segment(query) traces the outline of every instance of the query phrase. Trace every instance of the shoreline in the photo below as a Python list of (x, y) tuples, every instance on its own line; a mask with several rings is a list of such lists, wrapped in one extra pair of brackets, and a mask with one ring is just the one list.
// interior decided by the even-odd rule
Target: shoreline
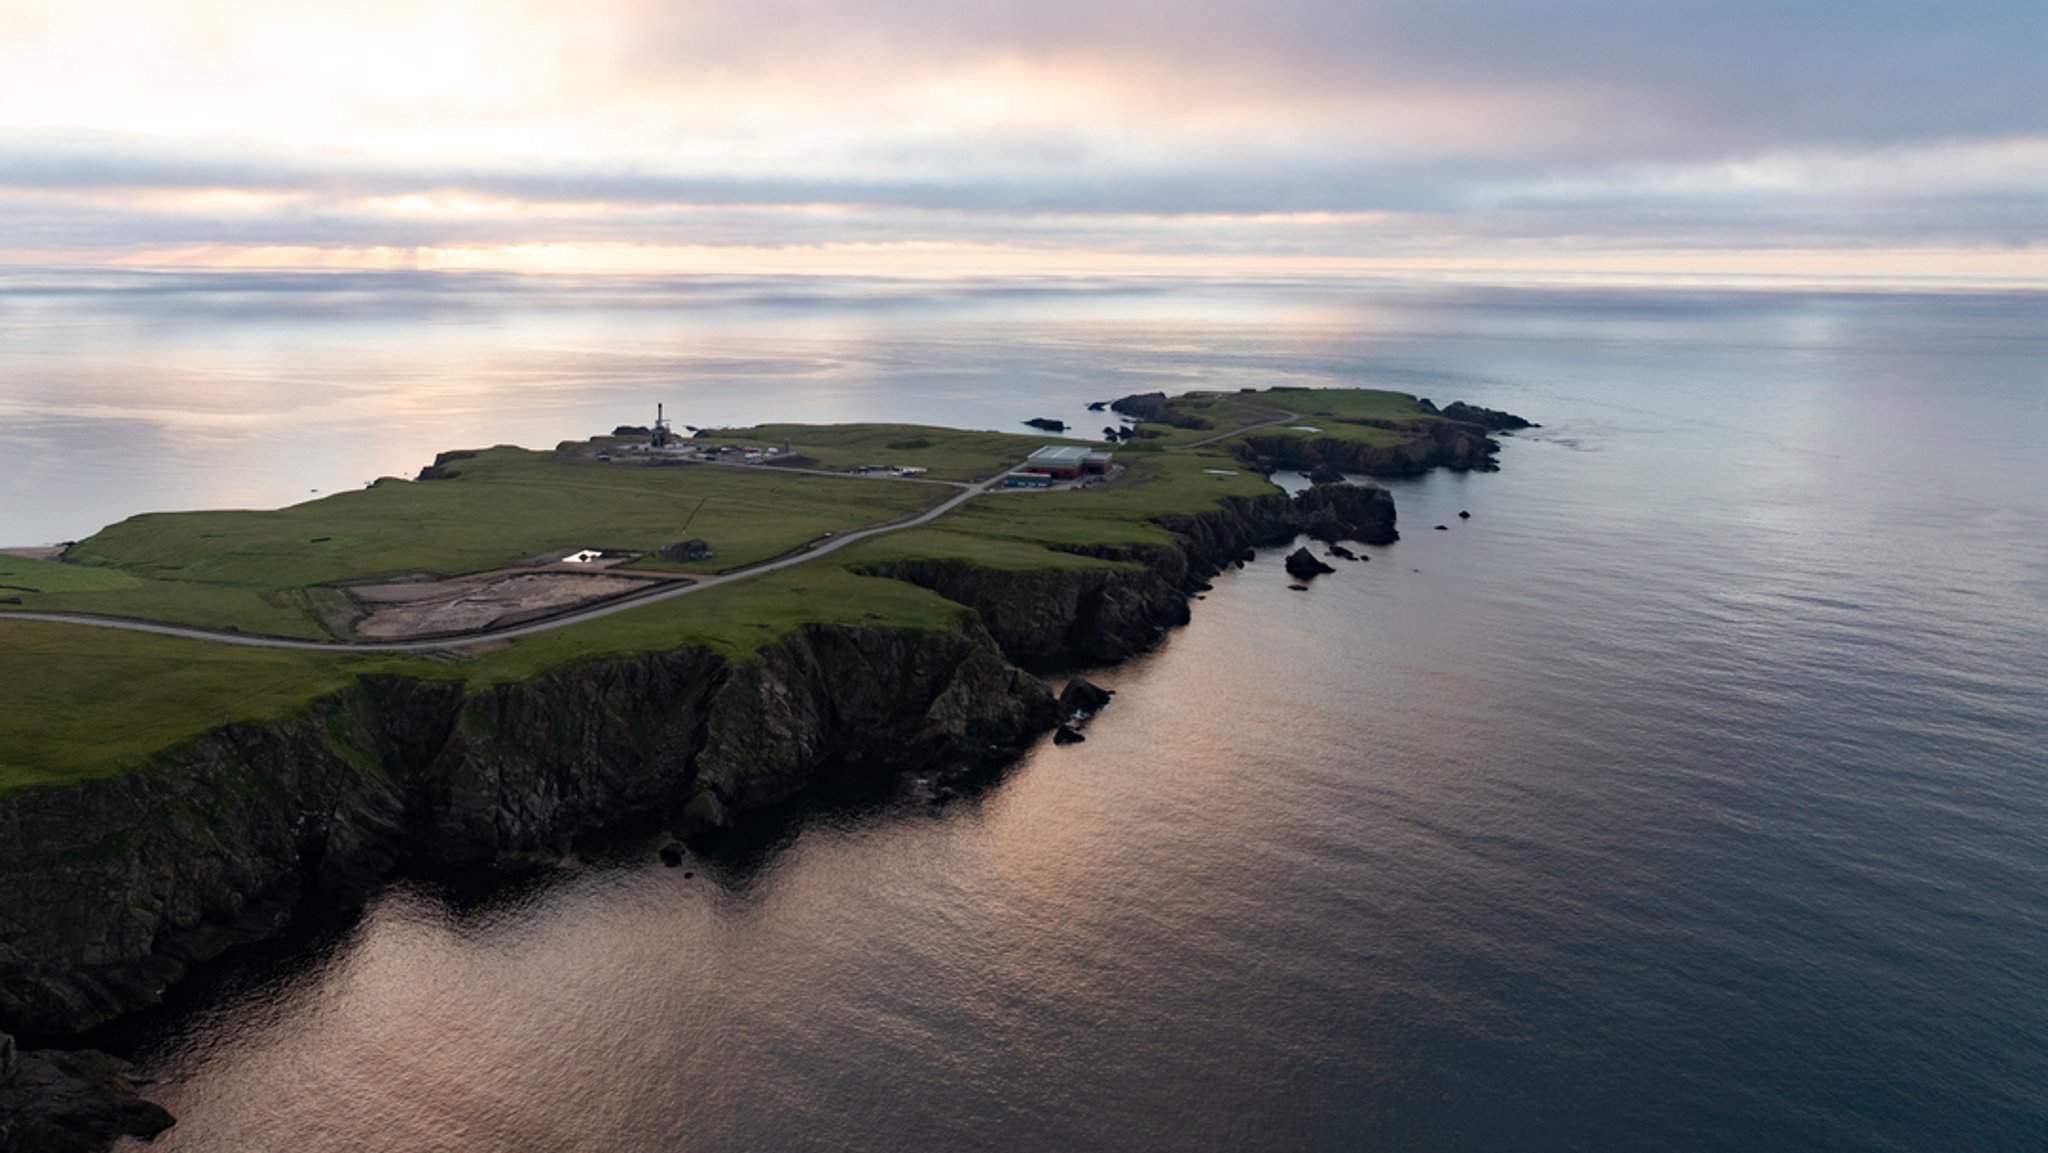
[[(396, 877), (452, 868), (508, 869), (559, 859), (576, 837), (629, 820), (660, 820), (683, 840), (733, 828), (750, 813), (794, 798), (831, 766), (863, 762), (888, 771), (950, 775), (1008, 762), (1074, 716), (1039, 675), (1047, 670), (1113, 664), (1160, 645), (1215, 574), (1255, 549), (1311, 537), (1382, 544), (1396, 538), (1393, 498), (1379, 486), (1332, 484), (1225, 499), (1207, 511), (1153, 517), (1171, 544), (1072, 550), (1104, 567), (1007, 571), (942, 559), (886, 561), (858, 571), (923, 587), (965, 612), (955, 627), (936, 631), (858, 624), (808, 624), (744, 659), (696, 646), (585, 660), (521, 681), (482, 687), (396, 675), (365, 676), (271, 722), (231, 722), (162, 752), (134, 771), (70, 787), (0, 795), (0, 813), (21, 843), (0, 846), (0, 876), (10, 880), (0, 916), (33, 929), (29, 939), (0, 943), (0, 1018), (9, 1030), (60, 1043), (160, 1002), (165, 990), (232, 947), (276, 936), (309, 895), (359, 904)], [(62, 1091), (0, 1072), (0, 1102), (31, 1110), (84, 1096), (97, 1100), (98, 1143), (170, 1119), (148, 1111), (109, 1057), (71, 1077)], [(63, 1068), (65, 1049), (10, 1055), (8, 1062)], [(986, 489), (986, 481), (914, 519), (924, 524)], [(152, 814), (186, 812), (198, 827), (180, 831)]]

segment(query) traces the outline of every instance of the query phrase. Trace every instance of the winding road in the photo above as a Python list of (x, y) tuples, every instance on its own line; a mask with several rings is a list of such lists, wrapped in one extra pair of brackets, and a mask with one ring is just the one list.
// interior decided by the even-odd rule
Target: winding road
[(582, 623), (803, 564), (867, 539), (930, 523), (1001, 483), (1008, 469), (978, 483), (932, 482), (957, 485), (962, 491), (927, 510), (898, 520), (847, 532), (816, 543), (802, 551), (697, 580), (615, 600), (520, 625), (428, 639), (397, 641), (315, 641), (236, 633), (148, 621), (81, 614), (28, 611), (0, 611), (0, 621), (19, 619), (123, 630), (252, 648), (331, 652), (425, 652), (514, 639)]
[[(914, 483), (945, 484), (962, 489), (958, 494), (920, 513), (894, 521), (846, 532), (787, 555), (705, 578), (627, 596), (515, 626), (423, 639), (395, 641), (314, 641), (229, 632), (136, 619), (28, 610), (0, 612), (0, 620), (29, 620), (144, 633), (251, 648), (331, 652), (426, 652), (515, 639), (590, 621), (802, 564), (868, 539), (928, 524), (1000, 484), (1009, 471), (1005, 469), (984, 481), (968, 483), (899, 477)], [(1201, 448), (1271, 424), (1300, 419), (1297, 413), (1279, 412), (1273, 418), (1172, 448), (1183, 450)], [(797, 472), (844, 476), (819, 470), (790, 469)]]

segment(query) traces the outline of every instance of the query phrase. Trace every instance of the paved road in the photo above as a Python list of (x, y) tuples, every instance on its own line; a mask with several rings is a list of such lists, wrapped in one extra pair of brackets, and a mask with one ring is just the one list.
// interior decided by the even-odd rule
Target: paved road
[[(423, 652), (512, 639), (566, 627), (806, 563), (866, 539), (927, 524), (999, 484), (1007, 474), (1007, 468), (985, 481), (971, 484), (916, 478), (891, 478), (958, 487), (960, 493), (921, 513), (897, 521), (845, 533), (797, 553), (685, 584), (640, 594), (518, 626), (433, 639), (397, 641), (311, 641), (226, 632), (140, 620), (78, 614), (19, 611), (0, 612), (0, 620), (24, 619), (155, 634), (253, 648), (335, 652)], [(1175, 447), (1186, 449), (1203, 447), (1272, 424), (1299, 419), (1298, 413), (1277, 412), (1273, 418)], [(846, 474), (793, 468), (780, 471), (839, 476)]]
[(1185, 444), (1167, 447), (1185, 449), (1200, 448), (1273, 424), (1301, 419), (1300, 413), (1273, 410), (1275, 414), (1272, 418)]
[(582, 623), (809, 562), (863, 540), (927, 524), (999, 484), (1007, 474), (1007, 469), (980, 483), (940, 482), (959, 486), (962, 491), (928, 510), (900, 520), (844, 533), (802, 551), (682, 585), (614, 601), (527, 624), (439, 639), (359, 642), (298, 640), (218, 631), (146, 621), (76, 614), (15, 611), (0, 612), (0, 620), (24, 619), (139, 632), (254, 648), (333, 652), (422, 652), (517, 638)]

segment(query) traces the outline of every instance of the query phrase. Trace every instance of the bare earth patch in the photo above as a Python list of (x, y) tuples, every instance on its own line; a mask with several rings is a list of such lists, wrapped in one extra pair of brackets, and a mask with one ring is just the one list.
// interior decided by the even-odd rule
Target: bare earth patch
[(662, 582), (609, 575), (553, 572), (521, 573), (492, 572), (435, 581), (407, 581), (351, 587), (346, 591), (368, 614), (354, 626), (357, 634), (366, 638), (395, 639), (482, 631), (548, 616), (583, 605), (635, 593)]

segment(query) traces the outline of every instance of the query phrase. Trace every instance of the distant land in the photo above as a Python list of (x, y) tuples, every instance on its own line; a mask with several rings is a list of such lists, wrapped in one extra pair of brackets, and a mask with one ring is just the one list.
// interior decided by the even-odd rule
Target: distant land
[[(120, 1061), (87, 1051), (17, 1050), (9, 1033), (49, 1046), (154, 1003), (195, 965), (280, 930), (305, 895), (362, 901), (395, 872), (554, 862), (578, 835), (634, 819), (663, 821), (680, 839), (715, 831), (835, 770), (960, 772), (1009, 759), (1050, 730), (1071, 741), (1102, 697), (1082, 679), (1056, 694), (1046, 675), (1127, 658), (1156, 644), (1221, 568), (1306, 533), (1336, 566), (1300, 550), (1288, 572), (1310, 581), (1354, 556), (1343, 542), (1387, 543), (1397, 536), (1392, 496), (1351, 478), (1492, 467), (1498, 434), (1528, 425), (1507, 413), (1376, 390), (1276, 390), (1128, 396), (1107, 405), (1124, 420), (1094, 442), (904, 425), (771, 425), (679, 435), (658, 424), (535, 451), (506, 447), (444, 453), (420, 474), (280, 510), (141, 514), (47, 556), (0, 554), (0, 923), (0, 1110), (24, 1148), (94, 1149), (171, 1123), (129, 1087)], [(1289, 496), (1267, 474), (1299, 470), (1315, 483)]]

